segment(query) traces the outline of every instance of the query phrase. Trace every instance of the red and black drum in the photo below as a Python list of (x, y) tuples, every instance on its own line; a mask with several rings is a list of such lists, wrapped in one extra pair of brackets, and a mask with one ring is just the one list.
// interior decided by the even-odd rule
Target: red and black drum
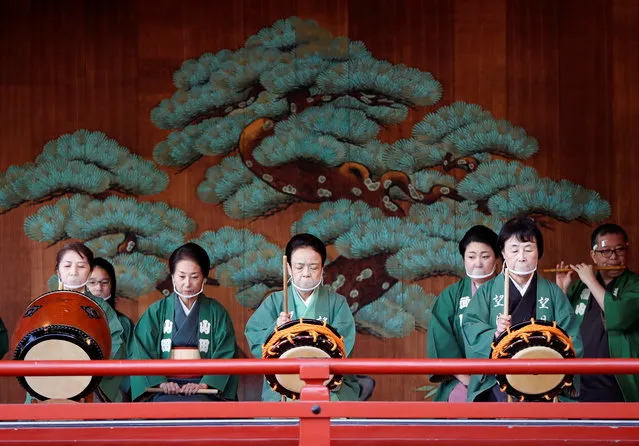
[[(317, 359), (326, 358), (339, 359), (346, 358), (346, 353), (342, 337), (335, 328), (320, 320), (303, 318), (285, 323), (278, 327), (268, 337), (263, 347), (263, 359)], [(305, 384), (298, 375), (276, 374), (274, 375), (265, 375), (266, 380), (273, 390), (290, 399), (299, 399), (301, 391)], [(342, 375), (332, 375), (324, 384), (331, 390), (342, 384)]]
[[(39, 296), (29, 305), (19, 321), (12, 338), (13, 360), (86, 360), (109, 359), (111, 351), (111, 337), (106, 315), (102, 309), (90, 298), (80, 293), (72, 291), (54, 291)], [(92, 393), (101, 381), (101, 376), (27, 376), (17, 378), (21, 385), (33, 396), (43, 401), (49, 399), (78, 401)]]
[[(491, 359), (560, 359), (575, 358), (575, 350), (570, 336), (555, 322), (532, 319), (512, 326), (501, 334), (492, 344)], [(573, 375), (557, 374), (543, 374), (529, 375), (504, 374), (495, 376), (502, 391), (521, 401), (551, 401), (564, 389), (572, 386)]]

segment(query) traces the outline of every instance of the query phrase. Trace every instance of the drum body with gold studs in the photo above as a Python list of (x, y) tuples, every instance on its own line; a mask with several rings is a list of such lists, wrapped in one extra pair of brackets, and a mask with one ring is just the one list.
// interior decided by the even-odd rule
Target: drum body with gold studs
[[(515, 324), (501, 334), (492, 344), (491, 359), (522, 359), (526, 360), (545, 359), (566, 359), (575, 357), (575, 352), (572, 340), (566, 332), (554, 322), (532, 319), (523, 323)], [(504, 374), (495, 376), (502, 391), (521, 401), (551, 401), (565, 388), (572, 386), (573, 376), (562, 374), (539, 374), (531, 375)]]
[[(31, 302), (20, 319), (12, 338), (13, 360), (86, 360), (109, 359), (111, 350), (111, 338), (109, 326), (104, 311), (90, 298), (80, 293), (72, 291), (54, 291), (42, 295)], [(18, 381), (31, 395), (40, 400), (54, 399), (59, 400), (67, 399), (77, 401), (92, 393), (100, 382), (101, 376), (27, 376), (18, 377)]]
[[(341, 359), (346, 357), (346, 353), (342, 338), (336, 329), (325, 322), (314, 319), (303, 318), (285, 323), (278, 327), (268, 337), (263, 347), (263, 359), (270, 359)], [(272, 390), (290, 399), (299, 399), (301, 391), (305, 384), (298, 374), (276, 374), (264, 376)], [(331, 390), (337, 388), (342, 382), (342, 375), (331, 375), (324, 384)]]

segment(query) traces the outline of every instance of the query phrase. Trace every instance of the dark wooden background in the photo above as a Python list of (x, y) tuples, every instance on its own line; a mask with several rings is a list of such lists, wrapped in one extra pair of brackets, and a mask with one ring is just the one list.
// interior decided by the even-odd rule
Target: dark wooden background
[[(185, 59), (226, 48), (239, 49), (248, 37), (278, 19), (294, 16), (314, 19), (334, 33), (365, 42), (375, 57), (432, 72), (445, 88), (441, 105), (457, 100), (478, 103), (499, 117), (521, 126), (539, 140), (540, 152), (527, 163), (553, 180), (567, 179), (598, 191), (613, 205), (611, 220), (624, 225), (633, 241), (639, 239), (635, 192), (639, 189), (637, 142), (639, 137), (639, 3), (635, 0), (348, 0), (239, 0), (231, 2), (146, 0), (134, 1), (0, 1), (0, 169), (34, 160), (47, 141), (80, 128), (103, 131), (136, 153), (150, 159), (153, 146), (168, 133), (153, 127), (148, 115), (153, 106), (173, 93), (172, 74)], [(46, 290), (46, 282), (53, 269), (56, 247), (48, 248), (27, 238), (22, 228), (25, 217), (37, 211), (37, 206), (24, 206), (0, 216), (0, 314), (11, 333), (27, 302)], [(167, 191), (148, 199), (161, 200), (183, 209), (198, 222), (196, 234), (226, 225), (251, 228), (283, 246), (288, 238), (290, 225), (310, 205), (296, 205), (266, 221), (240, 222), (227, 218), (218, 206), (202, 205), (194, 193), (206, 169), (216, 161), (206, 158), (179, 175), (170, 170), (171, 182)], [(547, 249), (541, 266), (549, 266), (562, 259), (574, 262), (587, 260), (590, 228), (580, 223), (558, 223), (545, 232)], [(392, 341), (360, 335), (356, 342), (355, 357), (424, 357), (425, 332)], [(379, 377), (374, 400), (420, 400), (424, 394), (414, 389), (428, 382), (423, 376), (406, 379)], [(247, 349), (242, 333), (250, 312), (234, 301), (230, 290), (207, 290), (231, 311), (242, 348)], [(0, 402), (21, 402), (24, 394), (13, 378), (1, 378)], [(121, 309), (136, 319), (158, 295), (120, 303)], [(426, 290), (437, 293), (454, 278), (438, 278), (423, 283)], [(408, 121), (384, 136), (390, 139), (408, 135), (412, 124)]]

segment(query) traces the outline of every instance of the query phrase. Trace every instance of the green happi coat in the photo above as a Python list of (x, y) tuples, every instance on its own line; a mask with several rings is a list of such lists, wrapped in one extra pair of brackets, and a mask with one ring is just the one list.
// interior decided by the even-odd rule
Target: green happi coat
[[(317, 319), (326, 319), (327, 323), (334, 327), (343, 338), (347, 356), (351, 354), (354, 345), (356, 332), (354, 320), (346, 299), (342, 296), (332, 291), (330, 287), (320, 286), (315, 290), (308, 308), (293, 286), (289, 289), (288, 298), (288, 310), (293, 313), (291, 320), (302, 318)], [(252, 355), (257, 358), (262, 358), (262, 347), (268, 337), (274, 330), (278, 316), (283, 310), (283, 292), (274, 292), (266, 298), (247, 322), (245, 333)], [(342, 384), (336, 391), (330, 391), (330, 398), (334, 401), (356, 401), (359, 397), (359, 385), (355, 376), (345, 375)], [(264, 379), (262, 394), (262, 401), (279, 401), (282, 396), (272, 390)]]
[[(93, 296), (88, 290), (84, 293), (89, 297), (105, 311), (111, 332), (112, 345), (110, 359), (126, 359), (126, 345), (124, 329), (120, 321), (116, 312), (104, 299)], [(122, 376), (114, 376), (108, 377), (104, 376), (101, 381), (99, 387), (108, 399), (113, 402), (117, 402), (122, 401), (122, 395), (120, 391), (121, 382), (126, 378)]]
[[(501, 272), (499, 275), (482, 285), (472, 299), (465, 313), (462, 328), (467, 358), (480, 359), (490, 358), (491, 346), (495, 336), (497, 316), (504, 313), (504, 276)], [(537, 275), (537, 286), (535, 318), (541, 320), (554, 321), (571, 336), (578, 357), (582, 356), (582, 345), (578, 322), (574, 315), (569, 301), (556, 284)], [(495, 375), (472, 375), (468, 388), (468, 401), (472, 401), (480, 394), (496, 384)]]
[[(467, 277), (446, 288), (437, 299), (433, 307), (427, 335), (427, 357), (432, 359), (451, 358), (466, 358), (462, 329), (462, 320), (472, 298), (472, 280)], [(450, 393), (458, 382), (453, 376), (431, 376), (431, 382), (441, 382), (432, 401), (448, 401)]]
[[(639, 275), (626, 269), (621, 275), (614, 280), (612, 293), (606, 290), (604, 297), (604, 322), (608, 340), (610, 358), (639, 358)], [(575, 310), (575, 315), (579, 325), (582, 322), (591, 292), (581, 280), (578, 280), (568, 288), (568, 296)], [(639, 375), (616, 375), (616, 380), (627, 402), (639, 402)]]
[(0, 319), (0, 359), (2, 359), (7, 352), (9, 347), (8, 342), (8, 335), (7, 330), (1, 318)]
[[(131, 345), (130, 358), (139, 360), (158, 359), (170, 359), (175, 306), (179, 305), (176, 294), (172, 293), (167, 297), (150, 305), (140, 319), (135, 327)], [(229, 359), (237, 357), (237, 348), (235, 334), (231, 318), (225, 308), (217, 301), (200, 294), (197, 298), (199, 305), (199, 348), (201, 359)], [(219, 390), (223, 398), (233, 400), (237, 399), (238, 376), (225, 375), (204, 375), (199, 382)], [(146, 387), (154, 387), (168, 380), (166, 376), (131, 376), (131, 394), (133, 400), (140, 398), (145, 392)]]
[[(117, 317), (121, 324), (123, 328), (123, 339), (125, 347), (125, 357), (128, 357), (131, 346), (131, 340), (133, 336), (134, 324), (130, 318), (122, 313), (116, 310)], [(130, 377), (125, 375), (122, 379), (120, 386), (121, 391), (126, 394), (130, 391)]]

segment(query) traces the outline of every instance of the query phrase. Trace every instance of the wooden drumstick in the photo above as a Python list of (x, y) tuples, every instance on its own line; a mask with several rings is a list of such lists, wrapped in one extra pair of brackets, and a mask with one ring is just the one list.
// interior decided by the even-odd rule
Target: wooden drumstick
[[(603, 271), (622, 270), (626, 268), (625, 265), (620, 265), (616, 266), (594, 266), (593, 269), (597, 271)], [(572, 268), (566, 267), (564, 268), (554, 268), (544, 269), (541, 271), (548, 273), (552, 273), (569, 272), (574, 271)]]
[[(504, 266), (504, 277), (505, 275), (504, 284), (504, 306), (503, 315), (508, 317), (509, 313), (509, 291), (510, 287), (509, 278), (509, 274), (507, 266)], [(507, 401), (510, 403), (514, 400), (510, 394), (507, 397)]]
[[(288, 287), (287, 289), (288, 281), (287, 255), (284, 255), (283, 258), (283, 312), (288, 316)], [(281, 402), (285, 402), (287, 400), (283, 394), (281, 397)]]
[(508, 317), (509, 313), (509, 290), (510, 286), (509, 279), (509, 274), (508, 269), (506, 266), (504, 269), (504, 277), (505, 275), (504, 284), (504, 306), (503, 315)]
[(283, 312), (288, 315), (288, 289), (287, 287), (288, 281), (287, 256), (285, 254), (283, 257)]
[[(204, 389), (199, 389), (194, 393), (199, 394), (204, 394), (215, 395), (219, 393), (218, 389), (208, 388)], [(145, 392), (152, 393), (166, 393), (161, 388), (153, 387), (149, 387), (145, 389)]]

